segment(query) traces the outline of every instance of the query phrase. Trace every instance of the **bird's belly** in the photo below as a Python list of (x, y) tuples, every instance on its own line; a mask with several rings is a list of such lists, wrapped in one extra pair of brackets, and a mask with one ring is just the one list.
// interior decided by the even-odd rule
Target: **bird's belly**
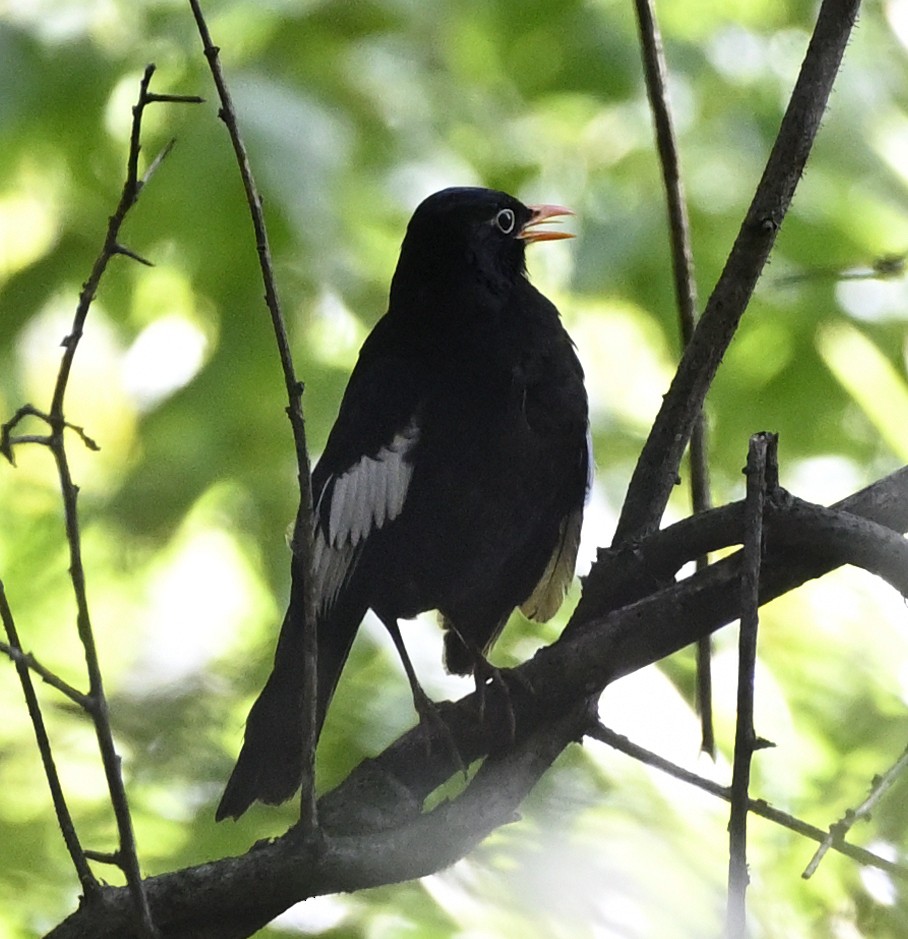
[(563, 491), (568, 483), (568, 474), (553, 462), (541, 460), (539, 452), (489, 447), (479, 460), (461, 452), (432, 474), (415, 472), (404, 511), (388, 536), (381, 590), (385, 605), (407, 617), (431, 608), (450, 613), (466, 608), (489, 610), (499, 617), (526, 599), (540, 577), (554, 549), (568, 500)]

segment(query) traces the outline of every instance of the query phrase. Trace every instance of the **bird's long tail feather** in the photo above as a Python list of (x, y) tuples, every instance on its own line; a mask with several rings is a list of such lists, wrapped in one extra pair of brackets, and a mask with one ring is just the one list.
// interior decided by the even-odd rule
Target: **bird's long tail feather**
[[(247, 719), (243, 746), (216, 811), (217, 821), (227, 817), (239, 818), (255, 800), (271, 804), (279, 804), (290, 799), (300, 784), (302, 775), (303, 705), (303, 650), (306, 625), (303, 598), (303, 574), (300, 565), (293, 562), (291, 596), (280, 634), (271, 675), (251, 709)], [(327, 708), (346, 660), (363, 612), (346, 610), (347, 616), (332, 616), (328, 623), (319, 623), (317, 711), (317, 736), (321, 731)]]

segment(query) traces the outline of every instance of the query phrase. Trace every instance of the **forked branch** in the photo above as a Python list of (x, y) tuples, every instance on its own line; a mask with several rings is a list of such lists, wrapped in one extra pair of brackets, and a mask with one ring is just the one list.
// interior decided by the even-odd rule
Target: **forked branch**
[[(102, 247), (80, 293), (71, 329), (62, 344), (64, 348), (48, 412), (43, 412), (31, 405), (24, 405), (0, 430), (0, 451), (13, 463), (15, 447), (35, 442), (50, 448), (56, 464), (64, 513), (65, 532), (69, 550), (69, 573), (77, 610), (77, 629), (84, 652), (89, 688), (85, 695), (65, 684), (24, 652), (4, 593), (0, 608), (9, 644), (3, 649), (15, 662), (32, 721), (61, 828), (87, 900), (98, 900), (101, 890), (87, 862), (87, 856), (102, 857), (121, 868), (125, 874), (141, 936), (151, 939), (159, 934), (153, 924), (142, 879), (119, 758), (114, 745), (100, 665), (92, 627), (82, 555), (80, 526), (77, 504), (78, 488), (73, 481), (65, 444), (65, 432), (72, 428), (91, 450), (99, 447), (83, 430), (69, 423), (64, 416), (64, 405), (71, 369), (89, 311), (103, 276), (112, 258), (120, 254), (147, 264), (146, 260), (120, 242), (120, 231), (129, 212), (136, 203), (147, 180), (170, 149), (170, 144), (141, 177), (139, 173), (142, 121), (146, 106), (159, 101), (197, 103), (198, 97), (151, 94), (149, 86), (156, 67), (149, 65), (141, 78), (139, 96), (133, 111), (126, 177), (118, 205), (110, 218)], [(108, 855), (83, 850), (77, 837), (55, 767), (50, 744), (31, 677), (33, 670), (76, 702), (87, 712), (93, 721), (119, 837), (119, 849)], [(17, 434), (19, 423), (27, 418), (35, 418), (47, 425), (46, 435)]]

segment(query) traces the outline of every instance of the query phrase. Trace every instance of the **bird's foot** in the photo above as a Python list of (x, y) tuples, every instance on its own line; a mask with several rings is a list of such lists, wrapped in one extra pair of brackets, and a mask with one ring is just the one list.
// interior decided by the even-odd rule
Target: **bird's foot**
[(415, 708), (419, 717), (420, 725), (425, 741), (427, 757), (431, 756), (433, 748), (436, 742), (446, 750), (456, 770), (466, 776), (467, 771), (453, 735), (448, 725), (441, 714), (439, 705), (430, 698), (420, 687), (413, 688), (413, 699)]
[[(525, 690), (531, 690), (525, 678), (509, 669), (505, 670), (495, 667), (483, 656), (477, 656), (474, 668), (474, 676), (479, 702), (479, 721), (497, 733), (500, 729), (506, 747), (512, 746), (516, 738), (516, 718), (513, 704), (511, 682)], [(496, 708), (494, 712), (490, 705), (493, 694), (497, 695), (500, 708)]]

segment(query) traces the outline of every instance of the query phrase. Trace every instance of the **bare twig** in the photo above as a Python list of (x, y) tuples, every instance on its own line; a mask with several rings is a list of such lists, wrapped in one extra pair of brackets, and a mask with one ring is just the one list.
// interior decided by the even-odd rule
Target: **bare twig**
[[(609, 728), (597, 723), (587, 729), (587, 735), (673, 777), (726, 801), (731, 801), (731, 789), (684, 768), (633, 742)], [(792, 815), (778, 809), (759, 799), (748, 799), (748, 810), (753, 814), (766, 819), (810, 840), (823, 843), (828, 837), (827, 832)], [(896, 863), (839, 838), (829, 847), (864, 865), (877, 868), (908, 882), (908, 867)]]
[(126, 178), (119, 203), (110, 219), (103, 247), (81, 292), (71, 332), (63, 342), (64, 351), (49, 414), (51, 433), (50, 446), (56, 460), (63, 498), (66, 530), (70, 551), (70, 575), (77, 606), (77, 628), (84, 650), (89, 682), (89, 696), (93, 704), (91, 711), (119, 835), (119, 863), (126, 876), (143, 934), (149, 937), (157, 936), (143, 885), (131, 817), (121, 770), (121, 762), (114, 743), (100, 665), (91, 622), (82, 557), (77, 502), (78, 489), (72, 480), (63, 437), (63, 403), (72, 364), (90, 307), (110, 259), (117, 254), (129, 254), (119, 241), (119, 233), (126, 216), (139, 198), (143, 185), (138, 169), (144, 108), (149, 104), (148, 88), (156, 67), (148, 65), (143, 73), (138, 101), (134, 106)]
[(122, 859), (119, 852), (102, 852), (94, 850), (86, 849), (85, 854), (88, 859), (96, 862), (115, 866), (122, 867)]
[(831, 849), (839, 850), (844, 841), (845, 836), (858, 820), (869, 819), (874, 808), (903, 772), (908, 771), (908, 747), (906, 747), (897, 761), (883, 774), (874, 778), (869, 794), (866, 799), (854, 809), (849, 809), (839, 821), (831, 825), (828, 832), (802, 875), (806, 880), (815, 873), (826, 854)]
[(10, 646), (4, 650), (15, 663), (28, 710), (61, 832), (85, 896), (91, 898), (97, 896), (100, 886), (86, 861), (86, 853), (81, 845), (64, 795), (54, 759), (51, 746), (26, 657), (23, 652), (12, 612), (8, 602), (2, 580), (0, 580), (0, 614)]
[[(654, 121), (657, 146), (666, 195), (672, 263), (682, 342), (685, 346), (690, 342), (695, 327), (698, 304), (688, 214), (672, 117), (667, 82), (667, 66), (653, 0), (636, 0), (635, 4), (642, 49), (646, 86)], [(692, 430), (689, 450), (692, 508), (695, 513), (706, 511), (712, 506), (707, 452), (708, 440), (705, 416), (701, 410)], [(697, 702), (701, 720), (701, 746), (704, 751), (715, 757), (715, 742), (712, 715), (711, 637), (707, 636), (697, 642)], [(705, 555), (697, 558), (697, 569), (704, 569), (710, 559)]]
[[(64, 521), (70, 557), (69, 572), (77, 610), (77, 629), (84, 651), (90, 691), (85, 696), (23, 655), (17, 639), (9, 643), (18, 653), (15, 658), (37, 734), (46, 738), (34, 694), (29, 692), (31, 667), (73, 700), (77, 701), (92, 718), (118, 831), (119, 849), (111, 856), (125, 873), (141, 935), (152, 939), (158, 934), (153, 924), (141, 875), (131, 818), (118, 755), (115, 749), (99, 660), (91, 622), (81, 548), (81, 537), (77, 504), (78, 488), (73, 481), (65, 446), (65, 430), (74, 429), (89, 448), (98, 449), (97, 445), (83, 430), (69, 423), (64, 417), (64, 401), (74, 358), (91, 305), (111, 258), (121, 254), (145, 264), (150, 263), (120, 242), (120, 232), (128, 212), (136, 204), (145, 182), (170, 149), (170, 144), (151, 165), (143, 178), (139, 177), (142, 119), (146, 105), (161, 100), (195, 102), (195, 97), (152, 95), (148, 89), (156, 67), (148, 65), (141, 80), (138, 100), (133, 110), (126, 177), (118, 205), (110, 217), (103, 245), (81, 290), (70, 333), (63, 339), (63, 352), (49, 410), (46, 414), (28, 404), (21, 408), (0, 432), (0, 450), (12, 461), (14, 445), (36, 441), (50, 448), (56, 463), (64, 511)], [(57, 813), (81, 882), (86, 882), (86, 854), (66, 829), (72, 827), (55, 772), (49, 762), (49, 749), (43, 757)], [(48, 436), (26, 435), (14, 437), (11, 431), (28, 415), (43, 420), (50, 430)], [(97, 887), (89, 870), (89, 886)]]
[(303, 774), (300, 824), (303, 835), (313, 834), (318, 826), (314, 779), (314, 761), (316, 737), (317, 649), (315, 629), (315, 597), (311, 572), (313, 535), (311, 473), (302, 403), (303, 385), (296, 378), (285, 322), (280, 307), (262, 204), (252, 172), (246, 148), (239, 131), (237, 117), (219, 58), (219, 49), (213, 42), (198, 0), (189, 0), (221, 104), (219, 115), (228, 130), (242, 179), (253, 226), (265, 293), (265, 301), (270, 314), (284, 377), (288, 402), (287, 410), (295, 443), (300, 500), (292, 542), (295, 558), (304, 571), (302, 595), (304, 629), (302, 673), (303, 739), (300, 743), (303, 755)]
[[(15, 447), (21, 444), (33, 443), (51, 447), (51, 435), (21, 434), (13, 435), (13, 432), (26, 417), (35, 417), (47, 424), (51, 423), (50, 416), (30, 404), (25, 404), (18, 409), (10, 420), (0, 425), (0, 453), (9, 461), (11, 465), (15, 466)], [(86, 433), (83, 428), (64, 420), (62, 428), (74, 431), (88, 449), (96, 452), (100, 450), (100, 446), (90, 437)]]
[(775, 278), (773, 282), (776, 286), (785, 286), (798, 283), (820, 280), (840, 281), (889, 280), (905, 276), (908, 253), (888, 253), (873, 259), (867, 264), (847, 268), (837, 267), (826, 267), (812, 268), (802, 272)]
[(759, 588), (763, 546), (763, 521), (768, 479), (772, 472), (767, 468), (775, 462), (776, 437), (760, 433), (750, 439), (746, 470), (745, 532), (742, 565), (736, 732), (735, 736), (729, 837), (728, 898), (726, 932), (728, 939), (742, 939), (746, 936), (747, 840), (747, 821), (751, 762), (757, 743), (753, 722), (755, 664), (759, 613)]
[(658, 527), (677, 475), (682, 456), (714, 375), (732, 339), (771, 250), (807, 160), (860, 5), (860, 0), (823, 0), (809, 47), (772, 151), (729, 258), (683, 357), (676, 375), (638, 461), (612, 544), (616, 546), (634, 543)]
[(41, 664), (32, 654), (24, 652), (18, 645), (18, 637), (14, 644), (11, 637), (11, 645), (0, 641), (0, 651), (17, 665), (23, 665), (36, 674), (47, 684), (59, 691), (84, 710), (90, 710), (93, 705), (93, 701), (80, 691), (62, 679), (52, 671)]

